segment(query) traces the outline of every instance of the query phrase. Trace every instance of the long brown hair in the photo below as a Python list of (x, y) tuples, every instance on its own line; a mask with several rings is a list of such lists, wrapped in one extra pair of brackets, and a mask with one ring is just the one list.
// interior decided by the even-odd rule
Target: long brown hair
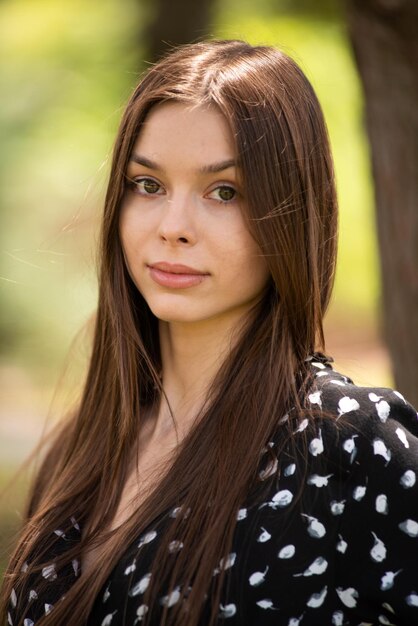
[[(158, 401), (164, 391), (158, 375), (161, 363), (157, 321), (128, 275), (118, 230), (119, 211), (126, 185), (126, 168), (134, 145), (148, 112), (157, 103), (168, 101), (216, 105), (231, 126), (243, 183), (247, 226), (266, 258), (271, 276), (262, 301), (252, 310), (242, 334), (213, 381), (201, 416), (178, 449), (169, 470), (144, 502), (120, 528), (113, 532), (102, 561), (96, 569), (80, 577), (39, 624), (84, 624), (98, 593), (125, 550), (150, 524), (170, 508), (181, 504), (189, 515), (170, 518), (153, 564), (153, 574), (147, 594), (151, 614), (158, 595), (180, 582), (187, 600), (163, 611), (162, 624), (196, 626), (203, 609), (205, 594), (212, 594), (209, 624), (216, 622), (223, 572), (212, 589), (212, 575), (221, 558), (230, 552), (238, 508), (256, 483), (261, 450), (278, 429), (283, 446), (292, 440), (292, 424), (278, 421), (292, 406), (302, 410), (304, 385), (309, 377), (306, 357), (317, 349), (325, 350), (322, 322), (331, 295), (336, 259), (337, 207), (332, 160), (323, 115), (313, 88), (297, 64), (280, 50), (262, 46), (254, 47), (242, 41), (210, 41), (180, 47), (148, 70), (133, 93), (125, 111), (116, 140), (102, 223), (98, 305), (91, 358), (81, 402), (71, 418), (64, 422), (46, 456), (32, 488), (24, 524), (3, 585), (0, 615), (6, 619), (8, 599), (13, 588), (20, 605), (27, 596), (28, 581), (39, 575), (53, 546), (54, 529), (67, 530), (73, 515), (86, 528), (81, 541), (58, 558), (57, 565), (69, 562), (95, 541), (114, 516), (146, 408)], [(181, 539), (185, 547), (173, 558), (166, 547), (173, 538)]]

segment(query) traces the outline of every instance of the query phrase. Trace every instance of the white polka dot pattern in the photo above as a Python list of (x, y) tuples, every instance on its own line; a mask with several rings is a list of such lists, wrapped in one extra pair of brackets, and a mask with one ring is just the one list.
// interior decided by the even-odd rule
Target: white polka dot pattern
[[(260, 503), (243, 502), (236, 514), (236, 530), (231, 551), (220, 560), (213, 573), (214, 578), (224, 569), (227, 581), (218, 611), (218, 623), (259, 626), (351, 626), (387, 624), (402, 626), (418, 624), (418, 425), (416, 412), (398, 392), (384, 388), (364, 388), (355, 386), (350, 379), (334, 371), (326, 359), (311, 359), (314, 382), (307, 396), (307, 403), (317, 417), (313, 420), (303, 419), (294, 424), (293, 433), (306, 442), (306, 468), (288, 452), (260, 464), (259, 479), (263, 487), (269, 482), (269, 494)], [(98, 595), (87, 626), (129, 626), (140, 624), (149, 612), (155, 626), (159, 623), (158, 612), (184, 601), (181, 585), (161, 593), (157, 610), (146, 605), (142, 599), (150, 583), (152, 558), (159, 541), (159, 527), (149, 527), (127, 550)], [(8, 624), (14, 626), (24, 612), (24, 626), (33, 626), (42, 615), (53, 610), (53, 605), (66, 590), (60, 583), (60, 573), (52, 562), (41, 570), (51, 589), (51, 596), (38, 598), (36, 585), (31, 589), (27, 606), (20, 605), (14, 590), (10, 599)], [(169, 550), (174, 559), (184, 546), (179, 537), (170, 543)], [(75, 559), (68, 565), (73, 582), (80, 573), (80, 563)], [(57, 542), (67, 542), (66, 534), (59, 528), (55, 532)], [(181, 514), (181, 506), (166, 513), (167, 520)], [(73, 518), (72, 537), (80, 533), (79, 523)], [(276, 440), (269, 440), (265, 449), (276, 450)], [(210, 607), (206, 607), (200, 624), (205, 625)]]

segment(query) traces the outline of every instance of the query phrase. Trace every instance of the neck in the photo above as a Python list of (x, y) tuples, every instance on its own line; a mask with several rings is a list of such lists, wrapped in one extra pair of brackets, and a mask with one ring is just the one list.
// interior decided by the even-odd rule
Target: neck
[(230, 353), (240, 335), (246, 316), (222, 319), (216, 318), (197, 323), (159, 322), (160, 344), (161, 349), (163, 386), (166, 397), (162, 397), (158, 412), (153, 421), (152, 437), (158, 439), (175, 432), (170, 408), (174, 416), (180, 440), (187, 433), (205, 402), (210, 385), (222, 364)]

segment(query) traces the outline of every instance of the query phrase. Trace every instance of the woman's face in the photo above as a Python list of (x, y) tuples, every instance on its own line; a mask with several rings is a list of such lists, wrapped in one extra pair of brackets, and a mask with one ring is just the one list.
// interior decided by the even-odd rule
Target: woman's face
[(120, 216), (120, 236), (131, 277), (156, 317), (167, 322), (199, 322), (216, 318), (238, 319), (258, 300), (268, 280), (269, 273), (259, 248), (247, 229), (242, 212), (242, 207), (245, 201), (241, 194), (231, 131), (224, 117), (215, 107), (192, 106), (171, 102), (155, 106), (148, 116), (133, 150), (127, 172), (128, 181)]

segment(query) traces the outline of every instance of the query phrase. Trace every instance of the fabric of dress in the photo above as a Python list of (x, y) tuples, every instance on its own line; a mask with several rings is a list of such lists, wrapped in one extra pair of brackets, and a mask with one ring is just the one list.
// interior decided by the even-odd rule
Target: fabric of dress
[[(295, 437), (305, 434), (307, 444), (307, 465), (303, 471), (296, 459), (285, 453), (275, 462), (268, 461), (261, 471), (272, 486), (267, 498), (254, 506), (243, 503), (237, 514), (236, 529), (232, 548), (215, 569), (214, 576), (223, 568), (227, 574), (225, 589), (218, 611), (220, 624), (262, 626), (352, 626), (383, 625), (418, 626), (418, 414), (399, 392), (386, 388), (358, 387), (348, 378), (335, 371), (325, 358), (310, 362), (316, 377), (307, 399), (320, 416), (313, 423), (302, 419), (295, 429)], [(152, 559), (159, 540), (160, 528), (157, 524), (149, 527), (126, 552), (114, 569), (96, 599), (87, 626), (140, 626), (148, 609), (142, 598), (149, 584)], [(52, 564), (42, 574), (50, 580), (50, 596), (39, 598), (34, 587), (25, 626), (32, 626), (45, 611), (53, 611), (53, 605), (66, 590)], [(174, 606), (180, 599), (179, 588), (159, 598), (160, 605)], [(75, 541), (81, 534), (76, 519), (70, 535), (63, 537), (56, 532), (63, 551), (67, 541)], [(21, 609), (12, 594), (8, 624), (14, 626)], [(73, 561), (67, 568), (67, 586), (80, 575), (79, 562)], [(304, 494), (295, 507), (291, 506), (302, 485)], [(182, 548), (181, 542), (172, 542), (169, 549), (174, 553)], [(178, 509), (166, 513), (167, 518), (177, 515)], [(203, 612), (201, 624), (206, 624), (208, 613)], [(274, 439), (265, 447), (275, 450)]]

